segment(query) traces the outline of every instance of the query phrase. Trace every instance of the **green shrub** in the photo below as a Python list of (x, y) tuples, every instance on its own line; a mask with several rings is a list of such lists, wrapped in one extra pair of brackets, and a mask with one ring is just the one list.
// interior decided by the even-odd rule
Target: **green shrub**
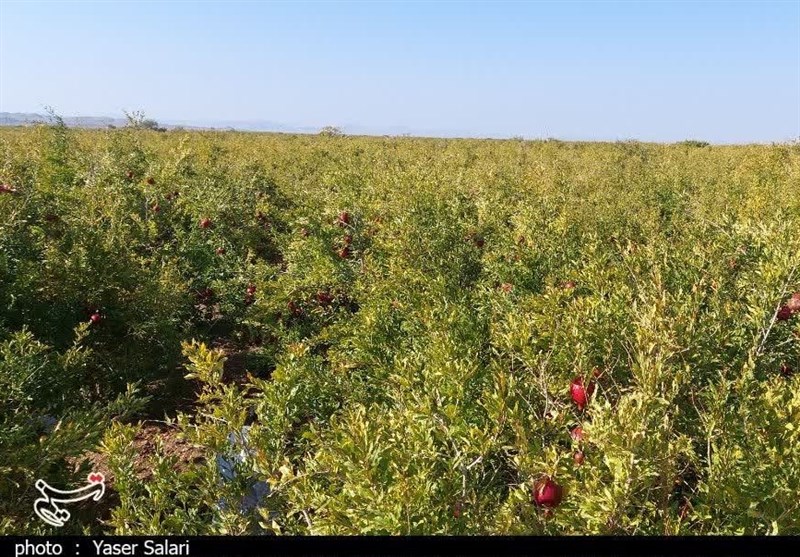
[[(84, 456), (101, 436), (119, 502), (111, 512), (106, 531), (120, 534), (272, 532), (286, 534), (729, 534), (798, 533), (798, 433), (799, 316), (781, 309), (799, 289), (800, 151), (789, 145), (703, 147), (702, 141), (675, 145), (341, 137), (199, 132), (152, 133), (135, 127), (82, 133), (59, 126), (3, 131), (0, 179), (15, 189), (0, 191), (0, 381), (5, 429), (0, 433), (5, 531), (33, 531), (25, 488), (36, 474), (69, 483), (64, 462)], [(168, 423), (152, 454), (138, 451), (143, 429), (130, 420), (163, 419)], [(562, 500), (554, 509), (535, 504), (533, 491), (547, 479), (562, 488)], [(53, 416), (63, 422), (37, 446), (36, 417)], [(153, 399), (144, 409), (129, 402), (128, 383), (139, 383)], [(570, 396), (577, 378), (595, 389), (583, 409)], [(173, 437), (189, 444), (201, 458), (188, 462), (169, 448)], [(120, 405), (137, 406), (141, 413), (123, 420)]]
[[(58, 488), (84, 483), (88, 469), (85, 463), (80, 467), (75, 466), (86, 452), (94, 448), (111, 420), (124, 418), (141, 409), (143, 399), (136, 397), (132, 387), (118, 396), (109, 397), (97, 392), (87, 378), (94, 354), (81, 343), (86, 339), (87, 329), (85, 325), (77, 328), (75, 344), (61, 353), (38, 341), (26, 330), (0, 337), (0, 454), (4, 456), (0, 468), (0, 513), (4, 518), (0, 533), (52, 533), (52, 529), (37, 521), (33, 513), (33, 502), (39, 496), (33, 486), (40, 479)], [(91, 521), (85, 526), (90, 531), (99, 531), (97, 521)], [(73, 521), (72, 528), (80, 528), (80, 524)]]

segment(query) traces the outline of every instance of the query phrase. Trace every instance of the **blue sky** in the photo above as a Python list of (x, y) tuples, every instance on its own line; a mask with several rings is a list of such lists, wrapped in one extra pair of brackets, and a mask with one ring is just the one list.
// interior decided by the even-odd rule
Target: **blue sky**
[(539, 138), (675, 141), (692, 137), (717, 142), (781, 141), (800, 136), (800, 0), (773, 2), (588, 2), (440, 3), (96, 2), (0, 2), (0, 112), (41, 112), (47, 104), (63, 115), (122, 115), (122, 110), (142, 110), (157, 120), (204, 123), (259, 120), (302, 126), (336, 125), (373, 132)]

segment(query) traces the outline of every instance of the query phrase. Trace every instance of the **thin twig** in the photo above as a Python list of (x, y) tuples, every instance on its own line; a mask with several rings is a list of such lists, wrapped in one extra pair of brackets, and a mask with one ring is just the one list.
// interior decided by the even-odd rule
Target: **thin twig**
[(790, 272), (785, 283), (769, 324), (763, 335), (762, 339), (756, 351), (754, 359), (758, 359), (763, 354), (763, 350), (767, 340), (777, 320), (777, 316), (781, 308), (784, 299), (789, 290), (789, 286), (792, 282), (795, 273), (798, 267), (796, 263)]

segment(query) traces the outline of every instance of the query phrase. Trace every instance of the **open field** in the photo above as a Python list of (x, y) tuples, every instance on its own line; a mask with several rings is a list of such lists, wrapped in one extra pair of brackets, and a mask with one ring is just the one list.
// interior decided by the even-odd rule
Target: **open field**
[(90, 468), (105, 471), (112, 493), (101, 510), (85, 503), (65, 530), (127, 534), (279, 532), (325, 534), (394, 533), (625, 534), (800, 533), (800, 306), (800, 227), (800, 146), (727, 146), (339, 137), (135, 130), (82, 131), (43, 127), (0, 130), (0, 322), (0, 533), (51, 533), (32, 513), (37, 478), (55, 485), (80, 485)]

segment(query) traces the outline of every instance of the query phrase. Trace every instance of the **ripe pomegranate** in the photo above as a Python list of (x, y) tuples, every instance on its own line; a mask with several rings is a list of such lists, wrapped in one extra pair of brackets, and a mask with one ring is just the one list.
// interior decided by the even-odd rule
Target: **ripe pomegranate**
[(782, 376), (786, 377), (790, 377), (793, 373), (793, 368), (788, 364), (784, 362), (783, 362), (780, 367), (780, 372)]
[(222, 247), (217, 247), (215, 251), (216, 254), (219, 255), (224, 255), (226, 252), (226, 248)]
[(15, 188), (9, 184), (0, 184), (0, 193), (6, 193), (13, 194), (17, 193), (17, 192), (16, 188)]
[(576, 288), (576, 282), (573, 280), (568, 280), (561, 283), (561, 287), (564, 289), (569, 290)]
[(557, 507), (561, 503), (563, 495), (563, 488), (555, 482), (550, 477), (546, 477), (539, 480), (534, 484), (533, 491), (533, 502), (538, 506), (549, 508)]
[(200, 228), (205, 229), (209, 229), (212, 225), (212, 221), (208, 218), (204, 218), (202, 219), (201, 219), (199, 224)]
[(256, 286), (252, 283), (248, 285), (246, 289), (246, 293), (249, 295), (254, 295), (256, 291)]
[(93, 324), (98, 324), (102, 321), (102, 317), (100, 313), (96, 311), (95, 310), (90, 317), (90, 323)]
[(158, 203), (154, 203), (151, 207), (151, 210), (156, 213), (160, 212), (160, 206)]
[(462, 513), (462, 501), (458, 501), (454, 504), (453, 509), (453, 516), (456, 518), (460, 518)]
[(132, 180), (134, 178), (134, 174), (132, 171), (128, 170), (126, 173), (126, 177), (128, 180)]
[(591, 381), (587, 387), (585, 387), (582, 377), (575, 377), (570, 384), (570, 391), (572, 399), (577, 405), (579, 410), (583, 410), (587, 404), (589, 399), (594, 391), (594, 385)]
[(297, 305), (294, 301), (289, 301), (287, 305), (287, 307), (292, 314), (296, 316), (301, 315), (303, 312), (302, 308)]
[(350, 250), (349, 246), (344, 246), (344, 247), (337, 251), (338, 256), (343, 259), (347, 259), (350, 255)]
[(350, 235), (346, 235), (345, 237), (344, 235), (343, 241), (344, 245), (349, 246), (352, 244), (352, 236)]
[(510, 283), (503, 283), (498, 287), (505, 293), (510, 293), (513, 289), (513, 285)]
[(154, 185), (155, 183), (155, 179), (152, 177), (148, 177), (146, 181), (148, 185)]
[(585, 457), (583, 451), (577, 450), (573, 455), (573, 459), (575, 464), (578, 466), (582, 465), (584, 463)]
[(793, 313), (800, 313), (800, 292), (795, 292), (792, 296), (786, 303), (785, 306), (789, 308)]
[(316, 294), (316, 299), (318, 303), (324, 306), (329, 305), (333, 300), (333, 296), (329, 292), (320, 290)]
[(338, 216), (337, 220), (337, 224), (343, 227), (349, 225), (351, 220), (350, 218), (350, 214), (346, 211), (342, 211)]
[(571, 430), (570, 433), (572, 439), (579, 442), (583, 440), (584, 438), (584, 434), (583, 430), (581, 426), (577, 426)]
[(776, 317), (778, 321), (787, 321), (792, 317), (794, 313), (791, 308), (787, 305), (782, 305), (778, 311)]

